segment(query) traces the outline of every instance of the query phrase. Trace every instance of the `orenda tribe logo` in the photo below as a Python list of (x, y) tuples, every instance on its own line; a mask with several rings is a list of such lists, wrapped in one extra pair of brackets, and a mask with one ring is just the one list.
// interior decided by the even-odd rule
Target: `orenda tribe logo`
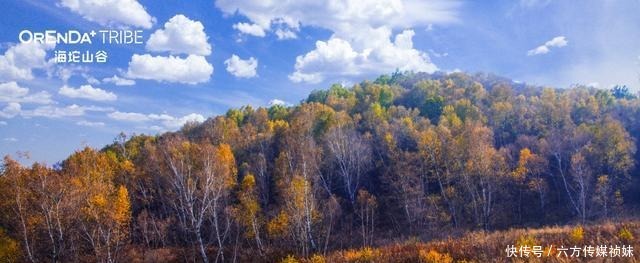
[[(50, 45), (65, 45), (69, 46), (78, 45), (83, 45), (83, 47), (94, 44), (111, 45), (138, 45), (143, 44), (143, 30), (93, 30), (86, 32), (82, 32), (78, 30), (69, 30), (65, 31), (49, 30), (40, 31), (22, 30), (18, 36), (20, 43), (32, 43)], [(108, 58), (108, 53), (104, 50), (98, 50), (96, 51), (88, 49), (81, 50), (77, 49), (65, 50), (57, 48), (54, 52), (54, 63), (106, 63)]]

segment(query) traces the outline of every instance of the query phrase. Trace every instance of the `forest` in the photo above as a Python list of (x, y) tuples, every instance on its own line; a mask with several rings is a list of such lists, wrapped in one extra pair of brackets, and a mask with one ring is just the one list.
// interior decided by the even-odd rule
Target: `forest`
[[(122, 133), (102, 149), (81, 148), (59, 163), (23, 165), (20, 156), (4, 156), (0, 169), (0, 262), (272, 262), (304, 260), (319, 263), (336, 251), (387, 246), (409, 241), (425, 242), (463, 236), (470, 233), (565, 225), (593, 226), (603, 222), (620, 222), (639, 218), (640, 178), (638, 143), (640, 138), (640, 99), (624, 85), (605, 90), (581, 85), (558, 88), (533, 86), (486, 73), (395, 73), (346, 87), (339, 84), (313, 92), (299, 104), (255, 108), (250, 106), (228, 110), (225, 115), (214, 116), (201, 123), (188, 123), (178, 131), (152, 135)], [(637, 223), (626, 238), (638, 232)]]

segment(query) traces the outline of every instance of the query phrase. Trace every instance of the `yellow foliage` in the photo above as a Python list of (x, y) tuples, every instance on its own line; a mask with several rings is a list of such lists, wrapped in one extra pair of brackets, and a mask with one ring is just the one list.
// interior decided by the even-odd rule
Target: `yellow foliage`
[(236, 219), (245, 227), (245, 237), (252, 237), (256, 234), (254, 230), (254, 224), (259, 222), (260, 212), (260, 207), (256, 197), (255, 188), (255, 178), (252, 174), (248, 174), (243, 178), (240, 191), (238, 195), (239, 203), (238, 207), (235, 214)]
[(133, 163), (131, 161), (127, 160), (125, 160), (125, 161), (121, 163), (121, 167), (120, 168), (124, 171), (128, 173), (131, 173), (135, 171), (135, 167)]
[(413, 128), (414, 124), (412, 119), (409, 117), (405, 117), (403, 118), (402, 119), (402, 123), (406, 126), (410, 128)]
[(270, 236), (275, 237), (283, 236), (287, 233), (287, 229), (289, 225), (289, 218), (286, 213), (282, 212), (280, 212), (276, 217), (269, 221), (267, 225), (267, 231)]
[(113, 211), (113, 215), (114, 221), (118, 224), (128, 224), (131, 216), (131, 207), (128, 194), (127, 188), (121, 185), (118, 189), (117, 194), (115, 200)]
[(630, 230), (625, 227), (621, 228), (618, 234), (618, 237), (622, 240), (626, 241), (627, 242), (633, 241), (634, 239), (633, 235)]
[(100, 209), (102, 209), (106, 207), (107, 203), (107, 201), (105, 197), (102, 193), (101, 193), (94, 195), (90, 200), (90, 205), (95, 208)]
[(221, 164), (223, 168), (223, 172), (225, 173), (225, 178), (224, 182), (226, 186), (231, 187), (235, 185), (236, 183), (235, 175), (237, 174), (237, 168), (235, 164), (235, 158), (230, 145), (226, 144), (220, 144), (216, 149), (216, 153), (217, 161)]
[(529, 161), (532, 157), (533, 155), (529, 149), (528, 148), (524, 148), (520, 151), (519, 162), (518, 160), (518, 165), (512, 173), (512, 175), (515, 179), (520, 181), (524, 179), (525, 175), (529, 172), (527, 167), (526, 167)]
[(252, 191), (256, 183), (255, 181), (255, 177), (251, 174), (245, 175), (242, 181), (242, 187), (243, 191)]
[(281, 263), (299, 263), (299, 262), (294, 256), (290, 255), (289, 254), (286, 258), (282, 259)]
[(384, 139), (386, 143), (388, 146), (393, 148), (395, 145), (395, 143), (393, 135), (391, 133), (387, 132), (384, 137)]
[(574, 228), (573, 228), (569, 236), (570, 241), (574, 243), (574, 244), (578, 244), (582, 242), (584, 239), (584, 230), (582, 226), (578, 226)]
[(309, 260), (310, 263), (326, 263), (326, 260), (324, 256), (318, 254), (314, 254)]
[(386, 119), (386, 112), (384, 108), (378, 103), (377, 102), (372, 104), (370, 109), (373, 114), (377, 119), (384, 120)]
[(365, 247), (365, 248), (358, 250), (350, 250), (346, 251), (344, 255), (344, 259), (348, 262), (355, 262), (359, 263), (368, 262), (375, 262), (375, 260), (381, 256), (381, 252), (377, 249), (369, 247)]
[(291, 196), (291, 200), (290, 200), (292, 204), (294, 209), (299, 209), (301, 210), (305, 208), (305, 199), (307, 198), (305, 194), (309, 189), (309, 183), (302, 177), (298, 176), (294, 176), (291, 182), (290, 190)]
[(274, 131), (283, 130), (289, 127), (289, 123), (284, 120), (279, 120), (279, 119), (277, 120), (272, 120), (268, 121), (268, 127), (269, 131)]
[(452, 263), (453, 259), (449, 254), (445, 253), (439, 253), (438, 251), (434, 250), (430, 250), (428, 251), (424, 250), (420, 250), (419, 253), (420, 262), (427, 263)]

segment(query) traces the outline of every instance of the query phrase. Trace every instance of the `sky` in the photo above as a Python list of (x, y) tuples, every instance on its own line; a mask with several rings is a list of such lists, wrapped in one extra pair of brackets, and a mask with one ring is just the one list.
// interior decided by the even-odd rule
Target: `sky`
[[(20, 152), (30, 153), (27, 162), (38, 161), (53, 165), (83, 146), (99, 148), (113, 141), (118, 133), (153, 134), (176, 130), (189, 121), (201, 122), (208, 118), (242, 106), (266, 107), (276, 104), (295, 105), (305, 98), (311, 90), (328, 88), (333, 82), (348, 85), (396, 71), (433, 72), (488, 72), (531, 84), (564, 88), (579, 84), (603, 88), (626, 84), (634, 93), (640, 86), (640, 0), (602, 1), (591, 0), (577, 1), (534, 0), (507, 1), (435, 0), (304, 0), (294, 1), (226, 0), (189, 1), (179, 0), (6, 0), (0, 2), (0, 154), (16, 156)], [(102, 30), (140, 32), (140, 43), (103, 43), (100, 37), (91, 37), (91, 43), (38, 42), (20, 33), (26, 30), (32, 34), (52, 30), (61, 33), (76, 31), (82, 34)], [(107, 60), (103, 63), (70, 63), (54, 59), (56, 52), (106, 52)]]

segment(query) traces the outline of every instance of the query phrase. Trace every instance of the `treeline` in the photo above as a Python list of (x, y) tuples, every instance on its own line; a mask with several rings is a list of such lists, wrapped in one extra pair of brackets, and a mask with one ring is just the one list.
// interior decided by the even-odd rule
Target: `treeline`
[(99, 151), (85, 147), (53, 167), (38, 163), (25, 168), (10, 157), (5, 157), (0, 178), (0, 258), (6, 261), (38, 262), (198, 261), (215, 262), (275, 261), (290, 254), (305, 257), (340, 249), (386, 244), (409, 238), (427, 240), (465, 231), (589, 221), (635, 215), (640, 194), (636, 162), (640, 157), (636, 151), (640, 129), (640, 100), (625, 87), (603, 90), (578, 86), (567, 89), (533, 87), (490, 75), (398, 73), (348, 88), (340, 85), (314, 92), (298, 106), (230, 109), (225, 116), (215, 116), (200, 124), (188, 123), (180, 131), (153, 136), (120, 134), (112, 144)]

